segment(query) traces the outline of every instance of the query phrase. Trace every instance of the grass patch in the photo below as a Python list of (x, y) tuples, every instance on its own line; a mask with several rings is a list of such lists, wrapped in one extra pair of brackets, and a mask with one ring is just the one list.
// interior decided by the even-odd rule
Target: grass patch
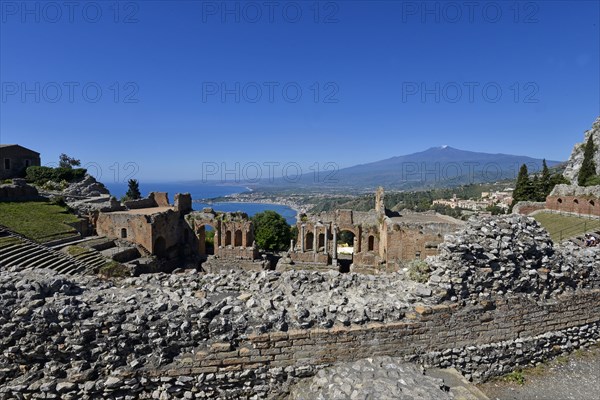
[(0, 238), (0, 248), (8, 247), (14, 244), (18, 244), (23, 242), (18, 238), (14, 237), (2, 237), (4, 238)]
[(79, 246), (68, 246), (66, 250), (69, 255), (74, 257), (79, 255), (84, 254), (90, 251), (89, 249)]
[(585, 218), (568, 215), (563, 215), (543, 212), (535, 215), (534, 217), (549, 233), (554, 242), (559, 242), (574, 237), (582, 235), (587, 232), (600, 229), (600, 220), (590, 220), (589, 218)]
[(524, 375), (522, 370), (516, 370), (504, 376), (503, 379), (506, 382), (519, 384), (517, 385), (524, 385), (525, 381), (525, 375)]
[(10, 229), (36, 241), (40, 242), (57, 239), (74, 235), (77, 233), (75, 229), (67, 224), (79, 221), (77, 216), (69, 213), (67, 208), (47, 202), (0, 202), (0, 223)]
[(99, 270), (99, 274), (104, 277), (109, 278), (124, 278), (130, 276), (130, 272), (128, 268), (121, 264), (115, 261), (109, 261), (106, 265), (102, 266)]

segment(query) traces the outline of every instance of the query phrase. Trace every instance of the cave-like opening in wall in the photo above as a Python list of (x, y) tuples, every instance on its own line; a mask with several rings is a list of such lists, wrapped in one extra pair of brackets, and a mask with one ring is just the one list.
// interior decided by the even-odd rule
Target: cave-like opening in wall
[(166, 249), (166, 240), (161, 236), (160, 236), (155, 239), (153, 249), (154, 254), (159, 258), (165, 258), (167, 254)]
[(314, 234), (312, 232), (308, 232), (305, 237), (305, 249), (308, 251), (312, 251), (313, 249), (314, 238)]

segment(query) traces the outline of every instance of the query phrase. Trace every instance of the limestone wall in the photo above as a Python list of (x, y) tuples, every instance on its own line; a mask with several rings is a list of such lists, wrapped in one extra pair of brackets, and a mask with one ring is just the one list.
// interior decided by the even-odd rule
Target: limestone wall
[(540, 303), (522, 296), (503, 298), (479, 306), (461, 307), (457, 304), (430, 306), (415, 306), (413, 311), (407, 314), (404, 321), (327, 329), (314, 329), (251, 335), (234, 346), (229, 343), (215, 343), (209, 349), (199, 351), (164, 370), (152, 372), (158, 376), (177, 376), (186, 375), (201, 376), (204, 382), (207, 377), (216, 386), (222, 385), (221, 379), (234, 382), (244, 376), (269, 378), (278, 375), (296, 377), (311, 375), (318, 369), (336, 362), (354, 361), (363, 358), (382, 355), (399, 357), (433, 366), (455, 367), (475, 380), (486, 379), (536, 361), (541, 361), (581, 346), (593, 343), (599, 339), (600, 315), (597, 311), (600, 306), (600, 290), (589, 290), (563, 296), (558, 300)]

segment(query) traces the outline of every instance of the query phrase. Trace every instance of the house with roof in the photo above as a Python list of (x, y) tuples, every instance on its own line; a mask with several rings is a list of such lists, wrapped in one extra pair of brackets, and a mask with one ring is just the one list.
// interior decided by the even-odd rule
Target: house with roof
[(40, 153), (16, 144), (0, 144), (0, 180), (9, 179), (23, 176), (25, 169), (30, 166), (40, 166), (41, 162)]

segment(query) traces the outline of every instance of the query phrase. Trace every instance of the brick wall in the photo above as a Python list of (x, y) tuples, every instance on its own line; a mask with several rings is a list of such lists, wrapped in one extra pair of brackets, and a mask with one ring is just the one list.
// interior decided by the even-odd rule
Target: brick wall
[[(179, 368), (182, 364), (164, 371), (155, 371), (160, 375), (205, 374), (255, 371), (261, 369), (295, 369), (306, 367), (313, 369), (337, 362), (345, 362), (373, 356), (386, 355), (421, 361), (439, 365), (442, 359), (452, 360), (453, 349), (469, 349), (473, 356), (466, 360), (457, 360), (449, 363), (465, 371), (476, 371), (489, 357), (476, 356), (489, 353), (494, 344), (503, 346), (503, 358), (510, 362), (509, 347), (522, 348), (525, 341), (532, 344), (531, 356), (527, 352), (519, 351), (523, 363), (527, 363), (532, 357), (540, 355), (540, 350), (535, 348), (541, 340), (551, 344), (553, 337), (564, 340), (566, 332), (576, 340), (582, 334), (581, 344), (588, 340), (597, 340), (600, 315), (597, 311), (600, 306), (600, 290), (591, 290), (563, 296), (555, 302), (540, 303), (522, 296), (489, 302), (481, 306), (460, 307), (456, 304), (433, 306), (417, 306), (400, 321), (386, 324), (375, 323), (361, 326), (341, 327), (336, 326), (330, 329), (314, 329), (251, 335), (234, 347), (229, 343), (214, 343), (208, 348), (201, 349), (194, 354), (184, 357), (186, 365)], [(560, 348), (548, 347), (547, 356), (555, 355), (561, 352)], [(487, 377), (494, 375), (494, 369), (486, 367)], [(506, 373), (510, 366), (501, 369)], [(441, 354), (450, 354), (445, 359)]]
[(583, 196), (548, 196), (546, 202), (546, 208), (551, 210), (596, 216), (600, 217), (600, 199), (595, 197)]

